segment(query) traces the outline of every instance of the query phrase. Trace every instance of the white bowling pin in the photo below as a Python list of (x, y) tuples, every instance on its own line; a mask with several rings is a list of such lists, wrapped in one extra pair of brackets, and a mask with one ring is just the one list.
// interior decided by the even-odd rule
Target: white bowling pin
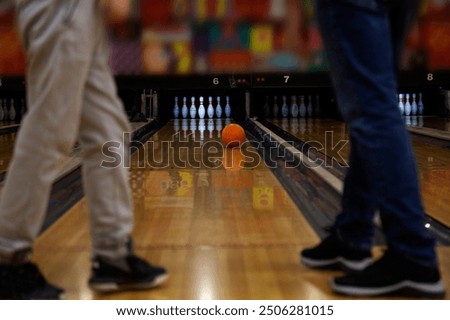
[(3, 101), (3, 108), (4, 120), (8, 120), (9, 116), (9, 114), (7, 106), (7, 101), (5, 98)]
[(200, 98), (200, 105), (198, 109), (198, 114), (200, 119), (204, 119), (206, 111), (205, 107), (204, 106), (204, 99), (202, 95)]
[(191, 106), (189, 112), (190, 110), (190, 115), (191, 119), (195, 119), (196, 118), (197, 110), (195, 104), (195, 97), (191, 97)]
[[(418, 108), (416, 99), (416, 95), (414, 92), (411, 97), (412, 98), (411, 107), (411, 113), (413, 116), (417, 115)], [(413, 125), (415, 125), (414, 122)]]
[(175, 102), (173, 109), (173, 115), (175, 119), (178, 119), (179, 118), (180, 110), (178, 103), (178, 97), (176, 97), (174, 98)]
[(419, 115), (423, 115), (424, 111), (424, 105), (422, 99), (422, 93), (419, 93), (418, 96), (418, 103), (417, 101), (418, 109), (418, 113)]
[(183, 97), (183, 105), (181, 111), (182, 117), (183, 119), (187, 118), (188, 114), (187, 102), (187, 98), (185, 97)]
[(313, 110), (312, 99), (311, 95), (308, 96), (308, 100), (307, 111), (308, 117), (313, 117)]
[(301, 97), (300, 95), (300, 100), (299, 113), (301, 118), (304, 118), (306, 116), (306, 112), (307, 112), (305, 103), (303, 94)]
[(226, 97), (225, 114), (226, 118), (229, 118), (231, 115), (231, 113), (230, 98), (231, 97), (227, 96)]
[(399, 93), (401, 94), (398, 94), (398, 101), (399, 99), (398, 107), (401, 115), (404, 115), (405, 110), (404, 99), (403, 94)]
[(290, 113), (293, 118), (298, 118), (299, 108), (297, 104), (297, 99), (295, 95), (294, 94), (291, 98), (291, 104)]
[(215, 112), (216, 112), (216, 116), (217, 118), (221, 118), (222, 116), (222, 108), (220, 102), (221, 99), (219, 95), (217, 98), (217, 104)]
[(208, 98), (209, 104), (208, 103), (207, 113), (209, 119), (210, 117), (210, 119), (214, 117), (214, 108), (212, 104), (212, 98), (210, 95)]
[(14, 99), (11, 99), (10, 101), (9, 118), (12, 121), (14, 121), (16, 117), (16, 113), (17, 115), (15, 108), (15, 103)]
[(406, 94), (405, 97), (405, 114), (406, 116), (410, 116), (411, 112), (411, 109), (410, 98), (409, 94)]
[(282, 96), (282, 99), (283, 103), (282, 101), (281, 113), (283, 118), (287, 118), (289, 114), (289, 110), (286, 99), (286, 96)]

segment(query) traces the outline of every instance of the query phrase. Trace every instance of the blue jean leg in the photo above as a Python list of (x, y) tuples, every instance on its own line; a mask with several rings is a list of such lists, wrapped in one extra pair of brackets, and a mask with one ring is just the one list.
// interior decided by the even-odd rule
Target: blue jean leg
[[(397, 107), (397, 88), (394, 40), (391, 36), (390, 9), (380, 1), (372, 0), (317, 0), (317, 16), (323, 39), (329, 58), (332, 77), (340, 110), (349, 127), (352, 149), (351, 169), (345, 181), (343, 201), (343, 210), (336, 220), (335, 227), (343, 239), (355, 246), (366, 247), (371, 241), (365, 232), (372, 236), (371, 226), (375, 211), (379, 210), (388, 247), (427, 264), (436, 264), (436, 258), (433, 239), (429, 237), (424, 226), (424, 212), (420, 197), (415, 160), (409, 137)], [(355, 226), (364, 228), (358, 231)], [(369, 201), (364, 205), (360, 205), (365, 201)]]
[[(344, 190), (342, 198), (342, 210), (345, 214), (338, 217), (335, 224), (336, 230), (343, 239), (348, 243), (362, 249), (368, 250), (371, 248), (374, 231), (372, 220), (366, 217), (373, 216), (378, 208), (374, 200), (372, 187), (370, 183), (370, 177), (366, 173), (359, 159), (362, 158), (358, 154), (358, 149), (352, 144), (349, 157), (350, 166), (347, 172), (344, 185)], [(359, 184), (353, 183), (357, 179)], [(366, 214), (361, 214), (362, 211)]]

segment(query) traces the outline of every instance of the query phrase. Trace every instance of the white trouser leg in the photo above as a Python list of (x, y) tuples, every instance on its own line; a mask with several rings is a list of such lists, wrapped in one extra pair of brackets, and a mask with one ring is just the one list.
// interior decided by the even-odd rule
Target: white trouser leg
[(26, 50), (28, 63), (27, 76), (27, 95), (29, 110), (24, 119), (16, 141), (13, 159), (10, 165), (0, 201), (0, 261), (9, 261), (16, 251), (30, 249), (41, 228), (46, 212), (51, 186), (59, 171), (58, 163), (70, 152), (77, 136), (86, 150), (83, 162), (84, 182), (90, 210), (91, 224), (93, 231), (95, 252), (112, 257), (124, 254), (126, 241), (132, 225), (131, 202), (128, 188), (127, 171), (123, 166), (111, 169), (98, 168), (102, 157), (98, 153), (100, 146), (108, 140), (122, 141), (122, 134), (128, 127), (120, 102), (115, 94), (113, 80), (107, 68), (107, 54), (102, 22), (96, 1), (58, 0), (42, 0), (38, 1), (19, 1), (18, 24)]

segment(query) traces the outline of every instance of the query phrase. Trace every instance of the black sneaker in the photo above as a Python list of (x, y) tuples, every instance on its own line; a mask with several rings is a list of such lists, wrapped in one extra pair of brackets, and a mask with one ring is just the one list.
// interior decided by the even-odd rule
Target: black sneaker
[(153, 266), (141, 259), (133, 255), (130, 255), (125, 258), (115, 261), (100, 257), (96, 257), (93, 262), (92, 273), (91, 277), (89, 281), (89, 286), (94, 290), (101, 292), (111, 292), (124, 290), (147, 289), (155, 287), (163, 283), (168, 278), (168, 274), (164, 268)]
[(331, 280), (331, 287), (337, 293), (356, 296), (397, 295), (401, 295), (428, 298), (443, 298), (445, 294), (445, 290), (441, 281), (439, 270), (435, 267), (423, 266), (392, 251), (388, 250), (381, 259), (377, 261), (365, 269), (359, 272), (338, 277)]
[(29, 262), (21, 265), (14, 265), (0, 264), (0, 299), (19, 300), (37, 300), (60, 299), (64, 291), (63, 290), (52, 285), (47, 282), (37, 267), (32, 263)]
[(356, 249), (348, 246), (343, 242), (338, 237), (335, 233), (332, 233), (319, 244), (315, 247), (301, 251), (301, 262), (305, 265), (312, 268), (341, 269), (352, 271), (362, 270), (373, 262), (370, 251)]

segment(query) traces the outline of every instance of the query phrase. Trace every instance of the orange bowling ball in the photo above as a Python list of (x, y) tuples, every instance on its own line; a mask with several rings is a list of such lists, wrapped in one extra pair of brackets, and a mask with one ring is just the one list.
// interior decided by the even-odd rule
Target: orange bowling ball
[(226, 147), (227, 147), (231, 148), (240, 146), (245, 140), (246, 138), (244, 129), (239, 125), (237, 124), (228, 124), (222, 131), (221, 138), (222, 136), (222, 141)]

